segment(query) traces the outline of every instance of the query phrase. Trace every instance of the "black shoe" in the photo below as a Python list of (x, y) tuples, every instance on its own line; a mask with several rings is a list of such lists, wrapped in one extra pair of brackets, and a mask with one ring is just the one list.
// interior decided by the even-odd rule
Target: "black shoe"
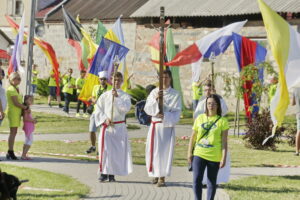
[(48, 105), (51, 109), (52, 106), (50, 102)]
[(114, 175), (110, 175), (108, 176), (109, 182), (116, 182), (115, 177), (114, 179)]
[(108, 175), (104, 174), (101, 174), (101, 175), (99, 179), (100, 182), (104, 182), (104, 181), (108, 180)]
[(88, 154), (96, 151), (96, 147), (95, 146), (91, 146), (88, 150), (86, 150), (87, 155)]
[(59, 108), (63, 108), (64, 106), (61, 104), (58, 105)]
[(13, 160), (17, 160), (19, 159), (15, 156), (14, 151), (11, 151), (9, 150), (6, 155), (6, 157), (9, 161), (10, 159)]

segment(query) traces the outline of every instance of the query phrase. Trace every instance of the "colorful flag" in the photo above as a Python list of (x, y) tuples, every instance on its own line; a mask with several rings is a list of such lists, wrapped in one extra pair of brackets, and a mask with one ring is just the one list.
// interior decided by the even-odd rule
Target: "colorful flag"
[(83, 87), (81, 92), (78, 98), (87, 104), (89, 104), (88, 102), (91, 96), (93, 88), (95, 85), (99, 85), (99, 80), (98, 73), (102, 71), (108, 71), (108, 75), (109, 79), (108, 82), (111, 83), (111, 75), (114, 70), (113, 65), (114, 60), (116, 55), (121, 62), (125, 57), (129, 50), (129, 49), (117, 43), (112, 41), (105, 38), (103, 38), (94, 57), (93, 61), (87, 76)]
[[(60, 94), (59, 83), (59, 73), (58, 68), (59, 70), (59, 64), (58, 64), (55, 52), (52, 46), (48, 43), (36, 37), (34, 37), (34, 44), (38, 46), (43, 52), (46, 56), (51, 64), (53, 69), (55, 81), (56, 81), (57, 90), (56, 91), (58, 96)], [(8, 15), (5, 16), (8, 22), (15, 32), (17, 33), (19, 28), (19, 25), (14, 22)], [(28, 34), (25, 31), (24, 34), (26, 40)]]
[(281, 125), (285, 116), (287, 108), (289, 104), (289, 95), (288, 90), (296, 85), (300, 80), (300, 53), (300, 36), (298, 32), (291, 26), (280, 16), (268, 6), (262, 0), (258, 0), (259, 7), (261, 11), (267, 34), (268, 41), (271, 47), (271, 50), (275, 60), (277, 62), (279, 69), (279, 80), (276, 91), (275, 95), (271, 101), (270, 110), (272, 120), (274, 125), (271, 137), (266, 138), (263, 144), (270, 138), (275, 135), (276, 127)]
[(193, 63), (192, 66), (193, 81), (196, 82), (199, 80), (200, 74), (200, 69), (199, 65), (201, 64), (203, 58), (209, 58), (212, 52), (217, 56), (220, 54), (225, 52), (227, 48), (230, 44), (232, 40), (232, 32), (239, 32), (248, 20), (245, 21), (232, 23), (205, 36), (193, 44), (177, 54), (170, 62), (165, 63), (165, 65), (172, 66), (179, 66)]
[(94, 43), (91, 37), (88, 32), (84, 30), (80, 23), (75, 20), (64, 8), (62, 8), (64, 19), (65, 32), (65, 36), (68, 40), (69, 44), (75, 48), (76, 50), (77, 55), (78, 59), (78, 66), (79, 70), (85, 70), (87, 69), (89, 65), (89, 61), (91, 61), (92, 60), (98, 46)]
[(25, 12), (24, 12), (21, 20), (17, 36), (16, 37), (15, 43), (13, 51), (9, 64), (8, 70), (8, 74), (12, 74), (10, 73), (19, 71), (24, 74), (24, 70), (22, 66), (21, 65), (21, 60), (23, 43), (24, 33), (24, 26), (25, 16)]
[[(238, 68), (239, 72), (246, 66), (250, 64), (258, 65), (260, 63), (264, 61), (266, 56), (267, 50), (256, 42), (252, 41), (249, 39), (238, 34), (234, 33), (232, 33), (235, 52), (236, 58), (238, 64)], [(248, 92), (244, 92), (243, 97), (244, 95), (244, 101), (246, 116), (247, 116), (250, 121), (253, 115), (259, 111), (259, 107), (257, 103), (258, 102), (255, 94), (251, 92), (253, 83), (252, 81), (248, 81), (243, 85), (244, 89)], [(261, 82), (262, 85), (263, 81), (263, 69), (261, 68), (258, 73), (259, 73), (259, 78)], [(252, 106), (252, 113), (250, 109)]]
[[(125, 46), (125, 42), (122, 28), (121, 21), (121, 17), (119, 17), (114, 24), (112, 28), (108, 30), (105, 36), (105, 38), (115, 42), (123, 45), (124, 46)], [(119, 70), (123, 75), (124, 80), (122, 86), (122, 90), (126, 92), (127, 92), (128, 88), (128, 71), (126, 65), (126, 60), (124, 59), (121, 63), (119, 67)]]
[[(166, 41), (165, 45), (166, 47), (166, 53), (167, 59), (168, 61), (172, 60), (175, 56), (176, 54), (176, 50), (173, 38), (172, 28), (168, 28), (166, 32), (166, 37), (165, 35)], [(176, 67), (174, 66), (170, 68), (172, 74), (173, 84), (174, 89), (176, 89), (181, 95), (182, 101), (183, 103), (183, 97), (181, 85), (180, 80), (180, 71), (179, 67)]]
[(102, 22), (98, 20), (98, 24), (96, 34), (96, 44), (100, 45), (98, 44), (100, 44), (101, 40), (105, 35), (107, 33), (107, 29), (106, 28), (102, 23)]

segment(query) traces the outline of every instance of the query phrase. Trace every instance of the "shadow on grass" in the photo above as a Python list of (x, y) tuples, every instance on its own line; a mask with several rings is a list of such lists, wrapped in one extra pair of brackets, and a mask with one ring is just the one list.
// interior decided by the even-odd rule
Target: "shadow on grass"
[(289, 188), (273, 188), (259, 187), (261, 186), (256, 187), (250, 186), (236, 185), (232, 185), (228, 184), (230, 185), (224, 185), (224, 187), (223, 188), (227, 190), (239, 191), (239, 192), (243, 191), (250, 192), (256, 191), (254, 192), (263, 192), (280, 193), (289, 193), (291, 192), (296, 193), (300, 193), (300, 191), (299, 189)]
[(282, 176), (282, 178), (293, 180), (300, 180), (300, 176)]

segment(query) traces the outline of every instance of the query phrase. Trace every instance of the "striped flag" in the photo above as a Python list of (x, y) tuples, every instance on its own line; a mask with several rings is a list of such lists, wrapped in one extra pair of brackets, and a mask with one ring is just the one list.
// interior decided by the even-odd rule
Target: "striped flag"
[(17, 36), (16, 37), (15, 43), (13, 51), (9, 64), (8, 70), (8, 74), (11, 74), (12, 72), (16, 72), (18, 71), (22, 73), (24, 73), (24, 70), (22, 66), (21, 65), (21, 60), (23, 43), (24, 33), (24, 26), (25, 16), (25, 12), (24, 12), (21, 20)]

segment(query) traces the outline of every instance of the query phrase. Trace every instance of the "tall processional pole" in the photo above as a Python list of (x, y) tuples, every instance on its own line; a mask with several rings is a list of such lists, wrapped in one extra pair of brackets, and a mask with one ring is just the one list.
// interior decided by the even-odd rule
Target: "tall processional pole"
[[(162, 91), (163, 89), (163, 74), (164, 56), (164, 32), (165, 20), (164, 11), (164, 7), (160, 7), (160, 52), (159, 50), (160, 55), (159, 72), (159, 91)], [(162, 114), (163, 114), (163, 96), (160, 92), (159, 95), (159, 113)]]

